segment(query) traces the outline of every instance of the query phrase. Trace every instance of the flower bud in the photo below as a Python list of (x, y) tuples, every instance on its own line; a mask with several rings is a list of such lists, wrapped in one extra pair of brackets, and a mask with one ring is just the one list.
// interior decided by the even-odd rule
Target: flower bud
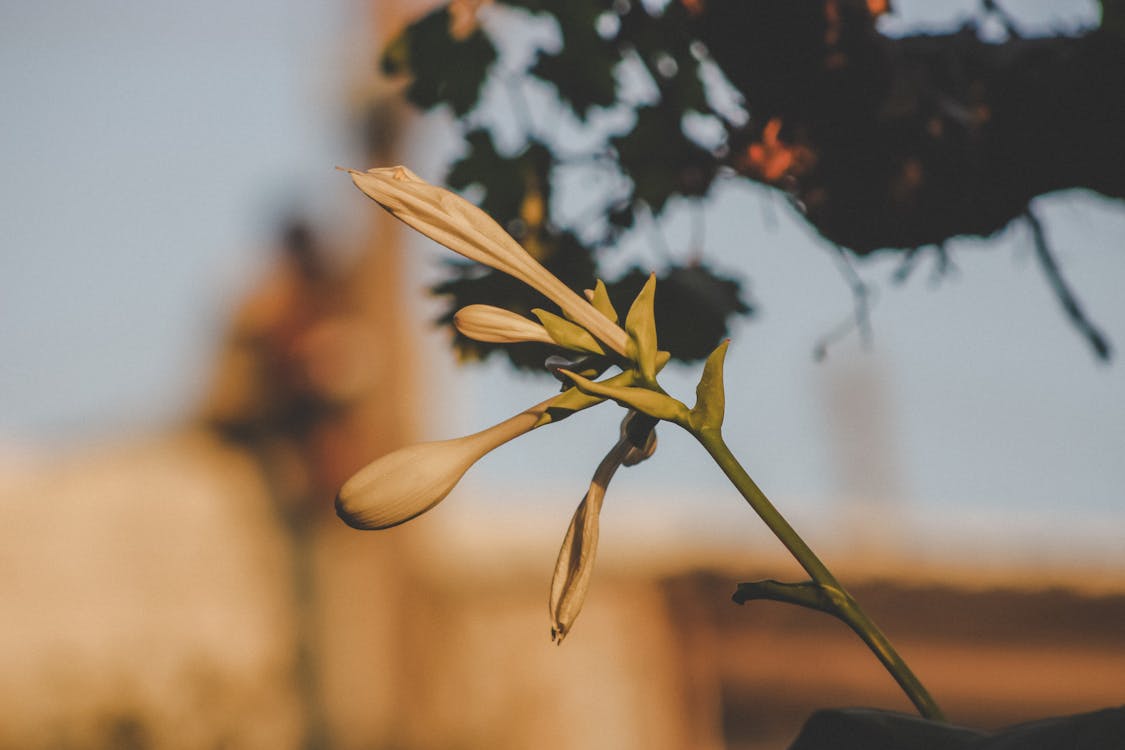
[(560, 644), (570, 630), (582, 608), (591, 582), (598, 542), (601, 509), (608, 484), (632, 446), (627, 439), (621, 439), (600, 463), (586, 494), (576, 510), (561, 546), (551, 584), (549, 606), (552, 624), (550, 637)]
[(348, 170), (357, 187), (397, 218), (428, 237), (465, 257), (506, 273), (534, 288), (559, 306), (569, 319), (581, 326), (622, 356), (626, 356), (628, 340), (624, 330), (607, 319), (592, 305), (551, 274), (481, 209), (454, 193), (426, 182), (405, 167), (375, 168), (366, 172)]
[(363, 468), (345, 482), (335, 501), (337, 513), (343, 521), (354, 528), (366, 530), (383, 529), (395, 526), (422, 514), (444, 499), (473, 464), (493, 449), (535, 428), (550, 402), (548, 400), (485, 430), (462, 438), (411, 445), (380, 457)]
[(454, 316), (454, 324), (458, 331), (468, 338), (478, 341), (496, 343), (539, 342), (549, 344), (555, 344), (545, 327), (518, 314), (502, 308), (480, 304), (473, 304), (460, 309)]
[(591, 580), (599, 537), (600, 513), (608, 485), (618, 468), (636, 465), (651, 456), (656, 448), (655, 429), (650, 427), (643, 435), (643, 447), (637, 447), (629, 433), (630, 427), (637, 426), (644, 428), (644, 423), (634, 422), (639, 416), (631, 410), (622, 421), (619, 440), (599, 464), (588, 490), (572, 518), (560, 550), (552, 580), (549, 604), (552, 622), (551, 634), (553, 639), (560, 643), (568, 633), (582, 608)]

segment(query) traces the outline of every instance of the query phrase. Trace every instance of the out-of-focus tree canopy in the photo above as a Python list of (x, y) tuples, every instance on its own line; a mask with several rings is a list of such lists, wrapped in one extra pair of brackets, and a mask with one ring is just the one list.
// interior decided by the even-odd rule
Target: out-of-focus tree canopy
[[(446, 175), (446, 184), (473, 197), (562, 280), (576, 288), (592, 287), (600, 254), (637, 225), (681, 202), (704, 198), (719, 179), (750, 180), (783, 190), (819, 234), (845, 252), (860, 257), (877, 251), (902, 253), (904, 276), (920, 249), (944, 255), (944, 242), (960, 235), (988, 236), (1017, 219), (1028, 222), (1043, 268), (1066, 312), (1099, 357), (1109, 358), (1109, 347), (1064, 281), (1029, 202), (1038, 195), (1078, 186), (1117, 198), (1125, 196), (1125, 39), (1119, 2), (1106, 0), (1103, 25), (1077, 35), (1030, 38), (991, 0), (982, 1), (982, 17), (992, 15), (1008, 28), (1005, 42), (985, 42), (972, 24), (952, 33), (891, 37), (879, 32), (876, 19), (892, 9), (882, 0), (494, 0), (453, 0), (410, 25), (384, 50), (384, 72), (407, 77), (406, 97), (423, 110), (446, 106), (462, 130), (465, 150)], [(657, 313), (661, 345), (682, 360), (701, 359), (725, 336), (730, 317), (751, 312), (743, 289), (698, 261), (668, 268), (660, 278)], [(449, 314), (467, 304), (485, 302), (525, 313), (549, 303), (501, 273), (453, 263), (436, 291), (450, 298)], [(603, 176), (589, 197), (594, 208), (578, 218), (559, 217), (553, 197), (569, 170), (592, 169)], [(519, 68), (503, 63), (486, 14), (503, 19), (505, 34), (549, 26), (553, 32)], [(491, 87), (506, 87), (520, 133), (515, 141), (479, 112)], [(570, 124), (568, 139), (524, 107), (523, 88), (546, 86), (557, 95), (558, 111), (548, 117)], [(625, 307), (645, 277), (635, 269), (605, 281), (617, 306)], [(539, 367), (548, 351), (531, 344), (504, 348), (516, 365)], [(469, 356), (485, 355), (491, 347), (459, 337), (456, 345)]]

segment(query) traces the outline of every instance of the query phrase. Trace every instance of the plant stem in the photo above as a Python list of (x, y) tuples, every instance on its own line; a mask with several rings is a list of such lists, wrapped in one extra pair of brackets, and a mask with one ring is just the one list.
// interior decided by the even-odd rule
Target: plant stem
[(907, 695), (923, 717), (944, 721), (944, 715), (929, 693), (895, 650), (888, 639), (774, 506), (733, 455), (717, 429), (689, 429), (709, 453), (740, 493), (768, 527), (789, 551), (832, 602), (836, 616), (849, 626), (869, 647)]

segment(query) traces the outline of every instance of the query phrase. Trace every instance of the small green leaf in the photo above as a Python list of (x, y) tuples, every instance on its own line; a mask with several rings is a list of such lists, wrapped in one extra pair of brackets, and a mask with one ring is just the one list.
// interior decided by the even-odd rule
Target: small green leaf
[(625, 329), (630, 336), (630, 352), (644, 383), (651, 384), (655, 383), (657, 339), (654, 311), (655, 286), (656, 280), (655, 274), (650, 274), (648, 279), (630, 307), (626, 318)]
[(587, 296), (592, 305), (608, 319), (613, 323), (617, 323), (618, 319), (618, 315), (610, 300), (606, 286), (602, 280), (598, 279), (596, 282), (595, 289), (589, 292)]
[(694, 429), (721, 429), (725, 412), (725, 399), (723, 371), (725, 356), (730, 340), (726, 339), (708, 357), (700, 380), (697, 386), (697, 401), (691, 412), (691, 422)]
[(605, 354), (604, 350), (596, 339), (584, 328), (559, 316), (542, 309), (536, 308), (531, 311), (539, 320), (553, 340), (561, 346), (567, 349), (597, 354)]
[(682, 424), (688, 419), (689, 413), (685, 405), (664, 393), (642, 387), (611, 385), (609, 381), (599, 382), (588, 380), (575, 373), (563, 370), (561, 372), (572, 380), (580, 391), (587, 394), (613, 400), (623, 407), (630, 408), (655, 418)]

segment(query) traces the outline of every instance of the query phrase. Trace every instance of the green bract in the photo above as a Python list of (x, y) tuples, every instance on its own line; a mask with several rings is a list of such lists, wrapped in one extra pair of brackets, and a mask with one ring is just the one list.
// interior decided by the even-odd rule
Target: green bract
[(591, 304), (608, 319), (612, 322), (616, 323), (619, 319), (617, 313), (613, 306), (608, 294), (607, 288), (602, 280), (598, 279), (594, 290), (586, 290), (586, 295)]
[(655, 386), (657, 339), (654, 314), (655, 274), (650, 274), (649, 278), (633, 302), (626, 318), (625, 329), (630, 338), (627, 353), (630, 359), (634, 361), (644, 384)]
[(531, 311), (536, 316), (554, 342), (567, 349), (601, 355), (606, 352), (594, 337), (584, 328), (579, 325), (548, 311), (536, 308)]
[(625, 407), (658, 419), (686, 425), (690, 412), (684, 404), (662, 392), (645, 387), (636, 387), (611, 384), (607, 381), (599, 382), (589, 380), (575, 373), (564, 370), (562, 372), (573, 381), (579, 390), (590, 395), (612, 400)]
[(729, 339), (722, 342), (708, 357), (700, 380), (697, 386), (697, 401), (691, 411), (690, 420), (693, 428), (699, 430), (708, 429), (718, 431), (722, 426), (725, 410), (725, 397), (723, 375), (725, 356), (729, 343)]

